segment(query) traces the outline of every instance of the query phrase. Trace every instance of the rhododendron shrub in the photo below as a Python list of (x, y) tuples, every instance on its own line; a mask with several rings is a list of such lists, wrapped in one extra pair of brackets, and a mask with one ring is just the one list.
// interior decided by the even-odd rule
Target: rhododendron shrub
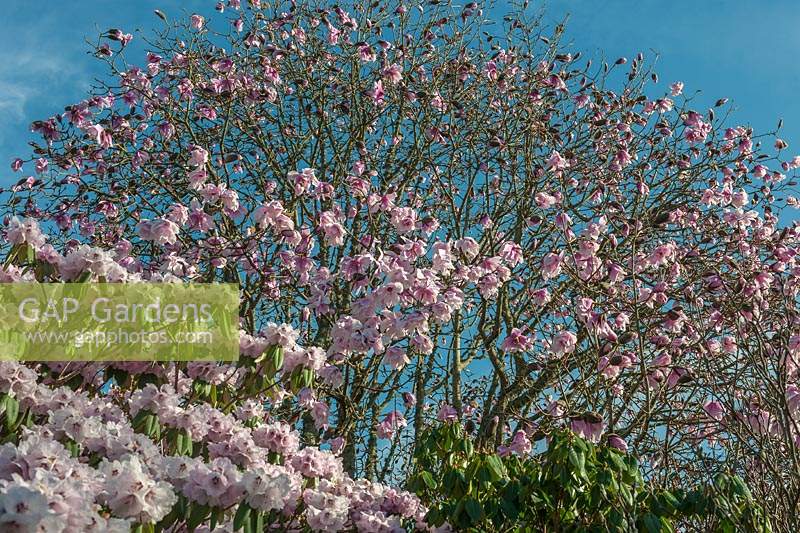
[[(409, 482), (430, 506), (428, 520), (435, 524), (447, 521), (461, 531), (646, 531), (739, 531), (772, 532), (771, 521), (740, 477), (720, 473), (707, 485), (665, 489), (644, 480), (637, 459), (620, 449), (619, 437), (611, 434), (601, 445), (561, 429), (552, 432), (533, 455), (534, 443), (524, 431), (515, 432), (512, 444), (491, 452), (476, 450), (471, 436), (457, 423), (449, 423), (426, 431), (415, 454), (417, 470)], [(530, 436), (535, 440), (544, 434)]]
[[(330, 451), (310, 446), (301, 447), (298, 432), (283, 422), (264, 419), (262, 405), (245, 404), (232, 411), (214, 402), (197, 401), (195, 393), (192, 365), (184, 372), (176, 368), (176, 389), (170, 385), (138, 384), (126, 388), (116, 387), (107, 395), (97, 394), (91, 374), (102, 369), (82, 367), (84, 390), (60, 384), (74, 381), (49, 370), (7, 361), (0, 363), (0, 381), (5, 443), (0, 448), (1, 523), (4, 531), (130, 531), (132, 526), (140, 530), (179, 531), (215, 523), (225, 531), (302, 528), (304, 524), (316, 530), (334, 531), (353, 524), (376, 524), (358, 528), (368, 530), (426, 529), (423, 520), (426, 510), (414, 495), (364, 480), (352, 480), (342, 469), (341, 460)], [(232, 369), (217, 369), (218, 376), (237, 372)]]
[[(560, 26), (548, 31), (522, 10), (490, 24), (478, 3), (302, 3), (228, 0), (211, 12), (178, 19), (163, 13), (142, 57), (130, 57), (132, 35), (115, 28), (100, 36), (95, 54), (108, 65), (108, 76), (86, 99), (34, 124), (33, 156), (20, 155), (10, 166), (20, 179), (4, 198), (7, 253), (1, 281), (237, 281), (241, 288), (241, 360), (235, 365), (184, 364), (12, 365), (7, 372), (28, 375), (26, 386), (115, 406), (112, 421), (130, 425), (133, 439), (147, 438), (173, 466), (91, 447), (50, 427), (50, 410), (30, 420), (36, 436), (85, 460), (93, 453), (109, 462), (90, 471), (96, 488), (115, 476), (140, 481), (160, 501), (177, 503), (139, 510), (122, 495), (83, 490), (104, 513), (141, 523), (178, 516), (223, 523), (245, 501), (239, 520), (297, 520), (311, 528), (380, 530), (419, 519), (420, 510), (384, 504), (371, 483), (401, 484), (413, 467), (412, 453), (425, 426), (437, 419), (462, 422), (481, 450), (511, 445), (519, 430), (548, 433), (566, 428), (595, 443), (614, 434), (618, 446), (640, 460), (645, 478), (666, 487), (681, 480), (702, 483), (725, 471), (742, 476), (766, 508), (789, 523), (800, 491), (798, 396), (797, 228), (781, 216), (796, 205), (794, 176), (800, 163), (775, 132), (763, 136), (730, 121), (725, 98), (704, 110), (681, 81), (663, 85), (642, 55), (609, 63), (584, 59), (559, 47)], [(35, 467), (22, 473), (10, 495), (52, 494)], [(8, 435), (15, 455), (30, 436), (16, 428)], [(192, 456), (192, 464), (175, 464), (175, 456)]]

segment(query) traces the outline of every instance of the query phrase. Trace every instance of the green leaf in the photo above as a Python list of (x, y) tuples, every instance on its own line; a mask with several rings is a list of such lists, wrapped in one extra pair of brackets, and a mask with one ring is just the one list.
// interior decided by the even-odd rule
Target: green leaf
[(582, 479), (587, 477), (585, 466), (585, 459), (583, 453), (574, 451), (576, 449), (570, 449), (568, 455), (570, 463), (572, 464), (578, 474)]
[(210, 512), (210, 507), (203, 505), (193, 504), (191, 507), (191, 511), (189, 517), (187, 521), (187, 525), (190, 530), (194, 529), (206, 520)]
[(613, 526), (619, 531), (628, 531), (628, 523), (624, 515), (616, 509), (612, 509), (609, 514), (608, 521)]
[(210, 388), (210, 401), (212, 406), (216, 406), (217, 404), (217, 388), (216, 384), (212, 384)]
[(643, 517), (642, 521), (644, 526), (645, 531), (648, 533), (661, 533), (661, 522), (659, 518), (655, 515), (651, 513), (646, 513)]
[(19, 245), (14, 245), (11, 249), (5, 260), (4, 265), (5, 266), (11, 265), (18, 254), (19, 252)]
[(78, 457), (80, 454), (80, 447), (78, 443), (70, 439), (64, 445), (65, 449), (66, 449), (71, 453), (72, 457)]
[(495, 482), (506, 477), (506, 471), (501, 459), (497, 455), (494, 454), (487, 456), (485, 462)]
[(156, 415), (152, 414), (148, 414), (145, 418), (144, 422), (144, 426), (145, 434), (151, 437), (155, 430), (155, 426), (159, 423), (157, 421)]
[(424, 518), (425, 522), (430, 525), (436, 526), (436, 527), (440, 526), (445, 522), (445, 518), (441, 512), (435, 508), (431, 508), (426, 514)]
[(512, 500), (506, 498), (500, 499), (500, 506), (503, 512), (508, 518), (512, 520), (516, 519), (519, 515), (520, 511), (515, 502)]
[(177, 455), (184, 455), (191, 456), (193, 449), (193, 442), (191, 438), (185, 430), (181, 430), (176, 437), (176, 441), (175, 446)]
[(628, 471), (628, 467), (622, 458), (617, 452), (612, 452), (608, 455), (611, 461), (616, 468), (619, 473), (625, 473)]
[(453, 494), (454, 490), (457, 486), (458, 480), (458, 473), (454, 470), (448, 470), (442, 478), (442, 482), (443, 488), (447, 494)]
[(19, 403), (17, 399), (11, 396), (7, 396), (5, 402), (6, 427), (9, 431), (13, 431), (15, 428), (15, 424), (17, 420), (19, 412)]
[(245, 523), (249, 521), (251, 510), (250, 506), (246, 502), (242, 502), (239, 506), (235, 514), (233, 523), (234, 531), (237, 531), (243, 527)]
[(478, 524), (483, 520), (484, 516), (484, 512), (482, 507), (479, 501), (471, 497), (469, 497), (464, 499), (464, 507), (467, 513), (474, 524)]
[(663, 491), (660, 495), (660, 500), (663, 506), (667, 508), (670, 514), (675, 512), (675, 510), (679, 507), (680, 503), (676, 497), (672, 493), (668, 491)]
[(253, 531), (260, 533), (265, 531), (264, 522), (264, 513), (254, 509), (251, 513), (251, 526)]
[(436, 489), (437, 485), (436, 481), (430, 472), (424, 471), (420, 475), (420, 476), (427, 487), (432, 490)]
[(210, 521), (209, 528), (211, 532), (215, 530), (219, 520), (223, 515), (223, 510), (219, 509), (215, 509), (217, 510), (212, 510), (210, 517)]
[(465, 453), (467, 457), (471, 457), (474, 452), (474, 446), (473, 442), (469, 439), (467, 438), (462, 441), (462, 443), (461, 447), (463, 452)]
[(629, 506), (633, 506), (634, 502), (633, 496), (628, 485), (620, 485), (620, 494), (624, 497), (625, 503)]
[(487, 485), (491, 483), (492, 479), (492, 474), (489, 468), (485, 465), (481, 465), (477, 472), (477, 479), (482, 483)]

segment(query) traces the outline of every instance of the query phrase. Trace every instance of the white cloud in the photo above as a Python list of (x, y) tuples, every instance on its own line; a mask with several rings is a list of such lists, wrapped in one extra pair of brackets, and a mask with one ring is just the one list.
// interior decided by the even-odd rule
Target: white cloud
[(25, 106), (29, 96), (29, 93), (25, 91), (24, 87), (12, 83), (8, 83), (0, 79), (0, 117), (5, 116), (9, 117), (12, 121), (20, 121), (24, 119), (25, 115)]
[[(86, 50), (84, 43), (73, 41), (71, 36), (48, 31), (54, 22), (41, 19), (37, 24), (12, 34), (6, 33), (0, 40), (0, 150), (7, 148), (6, 141), (26, 135), (29, 122), (43, 117), (37, 115), (43, 107), (57, 106), (45, 112), (51, 114), (61, 111), (64, 99), (52, 100), (50, 96), (76, 93), (85, 88), (88, 58), (82, 53)], [(52, 36), (45, 39), (43, 35)]]

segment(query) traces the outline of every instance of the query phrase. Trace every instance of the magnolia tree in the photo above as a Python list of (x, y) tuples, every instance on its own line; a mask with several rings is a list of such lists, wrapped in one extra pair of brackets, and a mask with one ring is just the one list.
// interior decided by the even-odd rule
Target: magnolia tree
[(789, 525), (800, 493), (800, 420), (797, 228), (787, 220), (800, 159), (786, 154), (787, 142), (728, 122), (725, 99), (704, 111), (678, 81), (664, 87), (643, 57), (589, 62), (558, 47), (561, 26), (548, 31), (521, 8), (492, 23), (480, 4), (382, 2), (341, 4), (227, 0), (211, 12), (177, 19), (160, 12), (145, 57), (126, 58), (132, 35), (114, 28), (101, 35), (95, 52), (109, 73), (84, 101), (34, 125), (33, 155), (12, 161), (19, 180), (4, 198), (7, 259), (1, 281), (235, 282), (240, 284), (241, 358), (237, 364), (170, 363), (4, 364), (1, 378), (7, 437), (0, 458), (5, 523), (73, 527), (231, 527), (283, 527), (377, 531), (427, 527), (419, 499), (382, 483), (403, 486), (421, 433), (436, 420), (461, 423), (479, 449), (529, 455), (538, 441), (565, 427), (592, 441), (607, 443), (639, 458), (645, 479), (664, 487), (702, 483), (721, 473), (740, 474), (767, 510)]

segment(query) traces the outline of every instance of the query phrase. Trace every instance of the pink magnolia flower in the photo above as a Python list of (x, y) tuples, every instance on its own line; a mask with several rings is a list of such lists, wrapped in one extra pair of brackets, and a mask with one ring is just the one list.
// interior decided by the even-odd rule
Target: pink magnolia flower
[(303, 500), (306, 505), (305, 519), (312, 531), (339, 531), (343, 530), (348, 520), (349, 514), (349, 501), (347, 497), (343, 496), (339, 496), (333, 493), (309, 488), (303, 491)]
[(675, 246), (671, 243), (660, 245), (653, 250), (648, 258), (648, 262), (651, 266), (658, 267), (667, 264), (670, 260), (674, 258), (675, 252)]
[(524, 456), (530, 453), (532, 449), (532, 444), (527, 435), (524, 431), (519, 430), (515, 433), (509, 448), (510, 452), (520, 456)]
[(602, 417), (596, 413), (587, 413), (581, 416), (575, 417), (571, 420), (570, 429), (578, 435), (592, 442), (598, 443), (605, 427), (605, 423)]
[(746, 191), (740, 190), (741, 191), (734, 192), (731, 197), (731, 205), (738, 208), (744, 207), (748, 202), (748, 195)]
[(43, 158), (38, 158), (35, 164), (35, 168), (36, 172), (40, 174), (45, 172), (48, 168), (49, 167), (49, 163), (47, 159)]
[(201, 30), (205, 23), (205, 18), (202, 16), (194, 13), (191, 17), (191, 27), (196, 30)]
[(613, 447), (623, 452), (628, 452), (628, 446), (624, 439), (619, 436), (615, 434), (609, 434), (607, 438), (608, 444)]
[(191, 150), (189, 163), (193, 166), (197, 167), (205, 165), (209, 159), (209, 155), (207, 151), (201, 147), (196, 146)]
[(367, 95), (372, 99), (375, 105), (379, 106), (383, 105), (384, 101), (385, 94), (382, 81), (378, 80), (374, 82), (372, 89), (367, 91)]
[(520, 245), (512, 241), (506, 241), (503, 245), (501, 252), (502, 257), (511, 268), (523, 262), (523, 250)]
[(413, 208), (407, 207), (400, 208), (399, 206), (391, 210), (391, 221), (398, 233), (407, 233), (415, 229), (417, 220), (417, 213)]
[(795, 417), (800, 409), (800, 387), (794, 384), (786, 386), (786, 394), (787, 406), (789, 410)]
[(609, 282), (615, 284), (624, 279), (628, 274), (618, 265), (614, 263), (609, 263), (607, 267)]
[(532, 340), (530, 338), (523, 334), (523, 331), (517, 328), (513, 328), (501, 345), (501, 348), (504, 352), (509, 353), (522, 352), (530, 350), (533, 344)]
[(344, 448), (346, 444), (346, 440), (343, 436), (338, 436), (328, 441), (329, 446), (330, 445), (332, 453), (338, 455)]
[(735, 338), (729, 335), (727, 335), (722, 338), (721, 347), (724, 352), (731, 354), (736, 353), (738, 347)]
[(709, 401), (703, 405), (703, 409), (708, 416), (714, 420), (719, 421), (724, 417), (725, 410), (721, 403), (717, 401)]
[(405, 349), (400, 347), (393, 346), (386, 349), (383, 360), (383, 362), (395, 370), (401, 370), (406, 364), (410, 363), (410, 360)]
[(455, 242), (455, 248), (463, 254), (469, 262), (478, 256), (480, 250), (480, 246), (476, 240), (471, 237), (465, 237)]
[(344, 242), (345, 230), (341, 223), (338, 215), (332, 211), (326, 211), (320, 214), (319, 226), (324, 235), (326, 243), (333, 246), (341, 246)]
[(566, 84), (561, 77), (555, 74), (553, 74), (544, 80), (544, 84), (558, 91), (566, 91), (567, 88)]
[(443, 404), (438, 412), (437, 416), (437, 420), (447, 423), (452, 422), (458, 419), (458, 414), (455, 408), (448, 404)]
[(95, 124), (87, 128), (87, 133), (92, 136), (97, 144), (103, 148), (109, 148), (113, 146), (112, 135), (100, 125)]
[(550, 351), (556, 356), (571, 353), (576, 348), (577, 338), (572, 332), (566, 331), (560, 331), (553, 339), (550, 344)]
[(542, 306), (546, 304), (550, 301), (550, 294), (547, 288), (542, 288), (540, 289), (536, 289), (531, 292), (530, 295), (533, 303), (538, 306)]
[(564, 252), (554, 253), (550, 252), (542, 259), (542, 277), (545, 279), (550, 279), (556, 277), (560, 274), (562, 263), (564, 256)]
[(693, 378), (690, 369), (683, 367), (674, 367), (669, 374), (667, 378), (667, 387), (671, 388), (677, 385), (681, 385), (690, 382)]
[(245, 471), (242, 477), (242, 485), (246, 494), (245, 500), (251, 508), (266, 512), (283, 510), (290, 503), (298, 489), (297, 488), (302, 482), (297, 474), (283, 466), (264, 463)]
[(312, 404), (311, 413), (316, 429), (327, 429), (329, 417), (329, 406), (324, 402), (317, 401)]
[(407, 426), (407, 422), (403, 415), (397, 411), (392, 411), (376, 426), (376, 431), (379, 438), (386, 439), (392, 439), (397, 431)]
[(569, 166), (568, 161), (560, 155), (559, 151), (553, 150), (547, 162), (548, 168), (558, 171), (565, 169)]
[(160, 244), (176, 244), (179, 227), (172, 220), (166, 219), (155, 219), (153, 220), (147, 220), (140, 222), (137, 226), (137, 231), (139, 235), (143, 240), (150, 241)]
[(361, 61), (366, 62), (370, 62), (375, 61), (376, 55), (373, 49), (369, 45), (365, 44), (361, 44), (358, 48), (359, 57)]
[(669, 366), (672, 362), (672, 358), (670, 354), (665, 351), (661, 351), (657, 357), (653, 360), (652, 365), (656, 367), (665, 367)]
[(535, 194), (534, 199), (536, 203), (540, 208), (545, 209), (549, 208), (557, 204), (559, 200), (557, 196), (549, 194), (545, 192), (540, 192)]
[(402, 67), (398, 64), (395, 63), (383, 69), (382, 74), (384, 78), (392, 84), (398, 84), (402, 79)]
[(416, 398), (414, 394), (410, 392), (403, 392), (402, 395), (403, 400), (405, 408), (408, 409), (414, 406), (416, 402)]

